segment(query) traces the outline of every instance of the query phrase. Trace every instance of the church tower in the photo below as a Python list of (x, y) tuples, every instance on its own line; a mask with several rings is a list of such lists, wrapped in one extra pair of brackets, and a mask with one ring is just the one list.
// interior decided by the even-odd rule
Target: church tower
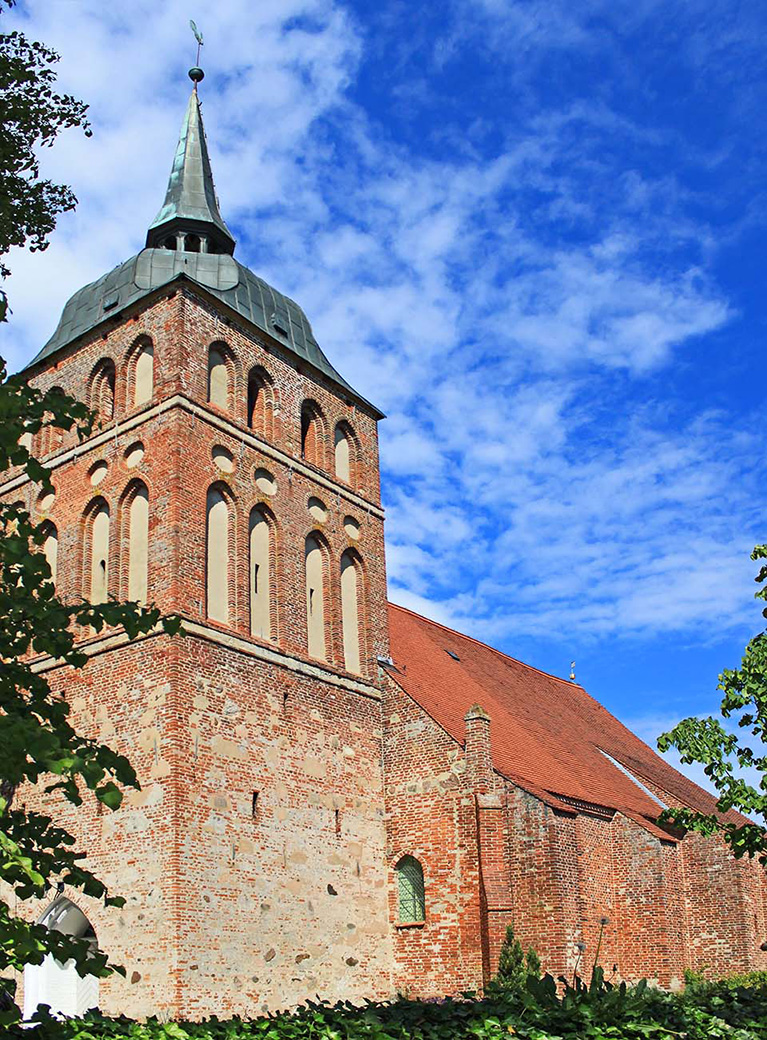
[[(102, 601), (111, 596), (149, 601), (184, 618), (184, 636), (155, 634), (130, 644), (120, 630), (82, 636), (90, 663), (78, 674), (45, 662), (53, 687), (65, 690), (78, 726), (128, 755), (143, 785), (114, 815), (87, 804), (67, 819), (94, 870), (128, 901), (123, 910), (107, 909), (69, 892), (34, 913), (94, 931), (100, 945), (128, 974), (101, 982), (98, 1003), (105, 1012), (190, 1016), (242, 1014), (291, 1005), (318, 992), (331, 999), (389, 995), (390, 961), (382, 775), (381, 658), (388, 657), (385, 567), (377, 440), (378, 411), (349, 385), (325, 357), (301, 308), (235, 260), (235, 240), (219, 211), (198, 98), (199, 69), (191, 93), (163, 205), (147, 234), (145, 249), (71, 297), (52, 338), (29, 366), (28, 377), (39, 388), (58, 386), (98, 411), (102, 425), (85, 443), (47, 431), (35, 448), (51, 471), (56, 496), (38, 499), (20, 477), (5, 483), (2, 494), (25, 500), (33, 515), (50, 523), (49, 553), (60, 595)], [(27, 980), (28, 1000), (46, 1000), (54, 983), (38, 973)], [(93, 1002), (93, 994), (77, 992), (71, 1001)]]

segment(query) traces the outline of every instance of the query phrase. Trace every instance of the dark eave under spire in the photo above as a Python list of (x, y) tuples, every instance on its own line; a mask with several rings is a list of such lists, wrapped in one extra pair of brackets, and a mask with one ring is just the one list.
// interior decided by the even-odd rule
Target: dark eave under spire
[(190, 248), (183, 243), (186, 236), (197, 236), (201, 241), (201, 247), (196, 244), (193, 251), (232, 254), (236, 243), (221, 215), (216, 194), (196, 84), (190, 97), (181, 131), (163, 206), (148, 231), (146, 243), (147, 247)]

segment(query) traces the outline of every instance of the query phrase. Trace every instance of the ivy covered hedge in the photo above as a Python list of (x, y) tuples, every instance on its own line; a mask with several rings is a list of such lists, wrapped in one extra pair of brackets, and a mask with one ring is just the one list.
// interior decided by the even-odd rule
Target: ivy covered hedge
[(208, 1020), (202, 1023), (145, 1021), (140, 1023), (126, 1018), (108, 1018), (92, 1012), (84, 1018), (59, 1021), (43, 1016), (34, 1028), (13, 1027), (7, 1035), (14, 1040), (241, 1040), (457, 1040), (463, 1038), (548, 1040), (662, 1038), (678, 1040), (767, 1040), (767, 975), (761, 973), (713, 983), (691, 978), (683, 994), (669, 994), (640, 983), (635, 987), (611, 987), (599, 977), (589, 988), (579, 982), (559, 993), (552, 977), (530, 978), (525, 988), (511, 991), (498, 989), (484, 998), (425, 1002), (403, 999), (388, 1003), (370, 1003), (366, 1005), (310, 1003), (296, 1011), (252, 1019)]

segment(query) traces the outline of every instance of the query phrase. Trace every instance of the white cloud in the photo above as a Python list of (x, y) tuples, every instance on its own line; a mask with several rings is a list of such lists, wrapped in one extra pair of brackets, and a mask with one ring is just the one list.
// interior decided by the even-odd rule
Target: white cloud
[[(204, 23), (204, 112), (223, 212), (239, 237), (238, 257), (303, 305), (328, 356), (359, 390), (391, 414), (381, 429), (388, 520), (389, 572), (394, 599), (492, 640), (568, 629), (590, 637), (729, 628), (748, 617), (750, 566), (745, 556), (756, 529), (752, 492), (759, 475), (746, 460), (757, 450), (748, 433), (748, 417), (696, 416), (653, 399), (662, 386), (648, 382), (695, 342), (732, 321), (734, 309), (709, 274), (712, 231), (687, 212), (685, 193), (668, 170), (658, 177), (615, 163), (604, 145), (621, 137), (651, 149), (657, 136), (601, 103), (574, 102), (503, 127), (494, 150), (480, 148), (457, 122), (439, 129), (456, 146), (435, 159), (434, 149), (400, 144), (353, 99), (350, 88), (371, 44), (341, 4), (306, 0), (252, 4), (227, 0)], [(62, 51), (62, 87), (91, 100), (95, 137), (67, 133), (45, 158), (46, 174), (73, 184), (81, 199), (77, 215), (63, 217), (47, 254), (14, 254), (9, 289), (15, 314), (5, 350), (16, 365), (28, 360), (50, 334), (68, 295), (142, 247), (145, 230), (161, 203), (185, 100), (185, 71), (194, 55), (186, 2), (109, 7), (92, 3), (46, 5), (36, 10), (29, 31)], [(485, 3), (487, 16), (509, 15), (487, 43), (502, 48), (510, 30), (529, 47), (604, 46), (565, 5)], [(429, 87), (404, 65), (401, 87), (425, 95)], [(462, 42), (446, 41), (442, 61)]]

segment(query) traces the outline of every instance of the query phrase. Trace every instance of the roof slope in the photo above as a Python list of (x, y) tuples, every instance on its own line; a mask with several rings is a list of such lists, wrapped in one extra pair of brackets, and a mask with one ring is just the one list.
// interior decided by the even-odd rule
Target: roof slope
[[(493, 767), (524, 789), (612, 808), (651, 826), (661, 812), (659, 804), (609, 759), (608, 755), (642, 780), (656, 786), (689, 807), (712, 812), (716, 799), (674, 769), (597, 702), (581, 686), (541, 672), (479, 642), (419, 616), (404, 608), (389, 604), (392, 655), (399, 673), (392, 677), (451, 736), (462, 744), (465, 738), (464, 714), (477, 702), (490, 714)], [(448, 649), (460, 657), (457, 661), (449, 655)]]
[(278, 291), (230, 256), (177, 252), (148, 248), (114, 268), (111, 272), (77, 291), (66, 304), (54, 334), (26, 368), (31, 368), (90, 331), (106, 318), (115, 316), (159, 288), (181, 277), (202, 286), (252, 324), (284, 344), (298, 358), (304, 360), (358, 400), (372, 408), (379, 418), (383, 415), (353, 388), (331, 364), (317, 342), (308, 319), (298, 304)]

